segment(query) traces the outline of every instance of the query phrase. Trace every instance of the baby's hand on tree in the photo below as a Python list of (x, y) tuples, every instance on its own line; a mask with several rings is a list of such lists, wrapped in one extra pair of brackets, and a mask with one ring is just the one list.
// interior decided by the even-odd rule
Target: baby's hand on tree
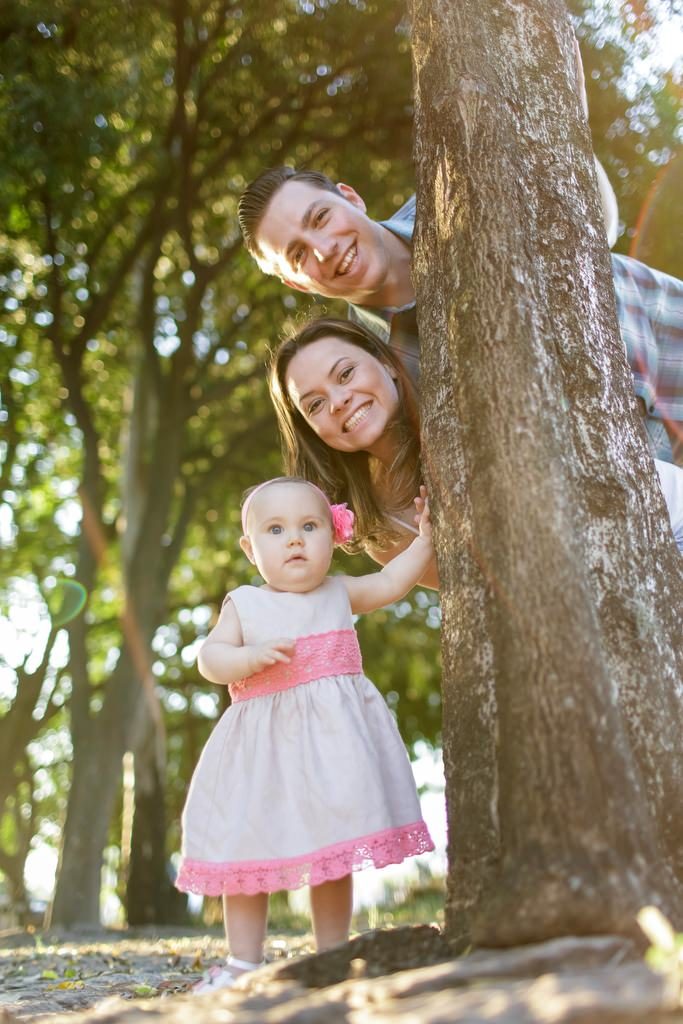
[(428, 540), (432, 541), (432, 527), (426, 488), (423, 484), (420, 488), (420, 495), (414, 499), (417, 512), (415, 519), (415, 524), (419, 531), (420, 536)]
[(248, 646), (248, 659), (249, 675), (259, 672), (279, 662), (284, 663), (289, 663), (295, 649), (295, 641), (287, 637)]

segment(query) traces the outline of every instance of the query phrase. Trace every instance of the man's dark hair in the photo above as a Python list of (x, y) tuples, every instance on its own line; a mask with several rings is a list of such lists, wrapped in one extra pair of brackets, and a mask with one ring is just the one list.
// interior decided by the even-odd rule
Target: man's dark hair
[(266, 170), (247, 186), (240, 198), (238, 206), (238, 219), (246, 248), (257, 261), (264, 257), (256, 238), (257, 232), (267, 206), (277, 191), (288, 181), (301, 181), (327, 191), (341, 195), (340, 191), (332, 180), (323, 173), (311, 170), (297, 170), (289, 165)]

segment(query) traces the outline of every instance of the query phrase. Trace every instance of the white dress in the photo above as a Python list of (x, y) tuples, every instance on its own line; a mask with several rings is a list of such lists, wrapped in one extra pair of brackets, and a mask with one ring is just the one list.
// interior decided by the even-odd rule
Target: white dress
[(435, 848), (422, 817), (408, 756), (392, 716), (376, 687), (364, 676), (346, 588), (339, 578), (329, 577), (314, 591), (298, 594), (271, 591), (263, 587), (241, 586), (228, 595), (238, 613), (245, 645), (288, 636), (298, 641), (290, 664), (279, 664), (230, 687), (233, 703), (218, 722), (204, 749), (191, 782), (183, 817), (183, 855), (176, 883), (180, 890), (211, 895), (278, 891), (331, 880), (368, 866), (382, 867)]

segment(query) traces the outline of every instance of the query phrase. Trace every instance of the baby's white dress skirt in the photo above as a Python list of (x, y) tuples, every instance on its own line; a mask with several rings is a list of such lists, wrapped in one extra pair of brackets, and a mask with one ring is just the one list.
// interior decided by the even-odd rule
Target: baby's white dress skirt
[(219, 721), (205, 746), (193, 776), (183, 814), (183, 849), (176, 885), (183, 891), (210, 895), (267, 892), (319, 884), (368, 866), (382, 867), (435, 848), (422, 817), (408, 756), (392, 716), (378, 690), (364, 675), (346, 589), (340, 578), (329, 577), (315, 591), (299, 594), (276, 592), (262, 587), (242, 586), (229, 594), (239, 616), (245, 645), (288, 636), (296, 640), (296, 650), (290, 664), (279, 664), (231, 687), (232, 704)]

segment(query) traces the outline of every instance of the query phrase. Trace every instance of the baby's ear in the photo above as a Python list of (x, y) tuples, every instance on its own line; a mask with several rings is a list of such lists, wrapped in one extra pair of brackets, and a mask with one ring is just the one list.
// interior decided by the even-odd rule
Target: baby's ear
[(239, 543), (241, 548), (251, 563), (255, 565), (255, 560), (251, 543), (247, 536), (242, 536)]

